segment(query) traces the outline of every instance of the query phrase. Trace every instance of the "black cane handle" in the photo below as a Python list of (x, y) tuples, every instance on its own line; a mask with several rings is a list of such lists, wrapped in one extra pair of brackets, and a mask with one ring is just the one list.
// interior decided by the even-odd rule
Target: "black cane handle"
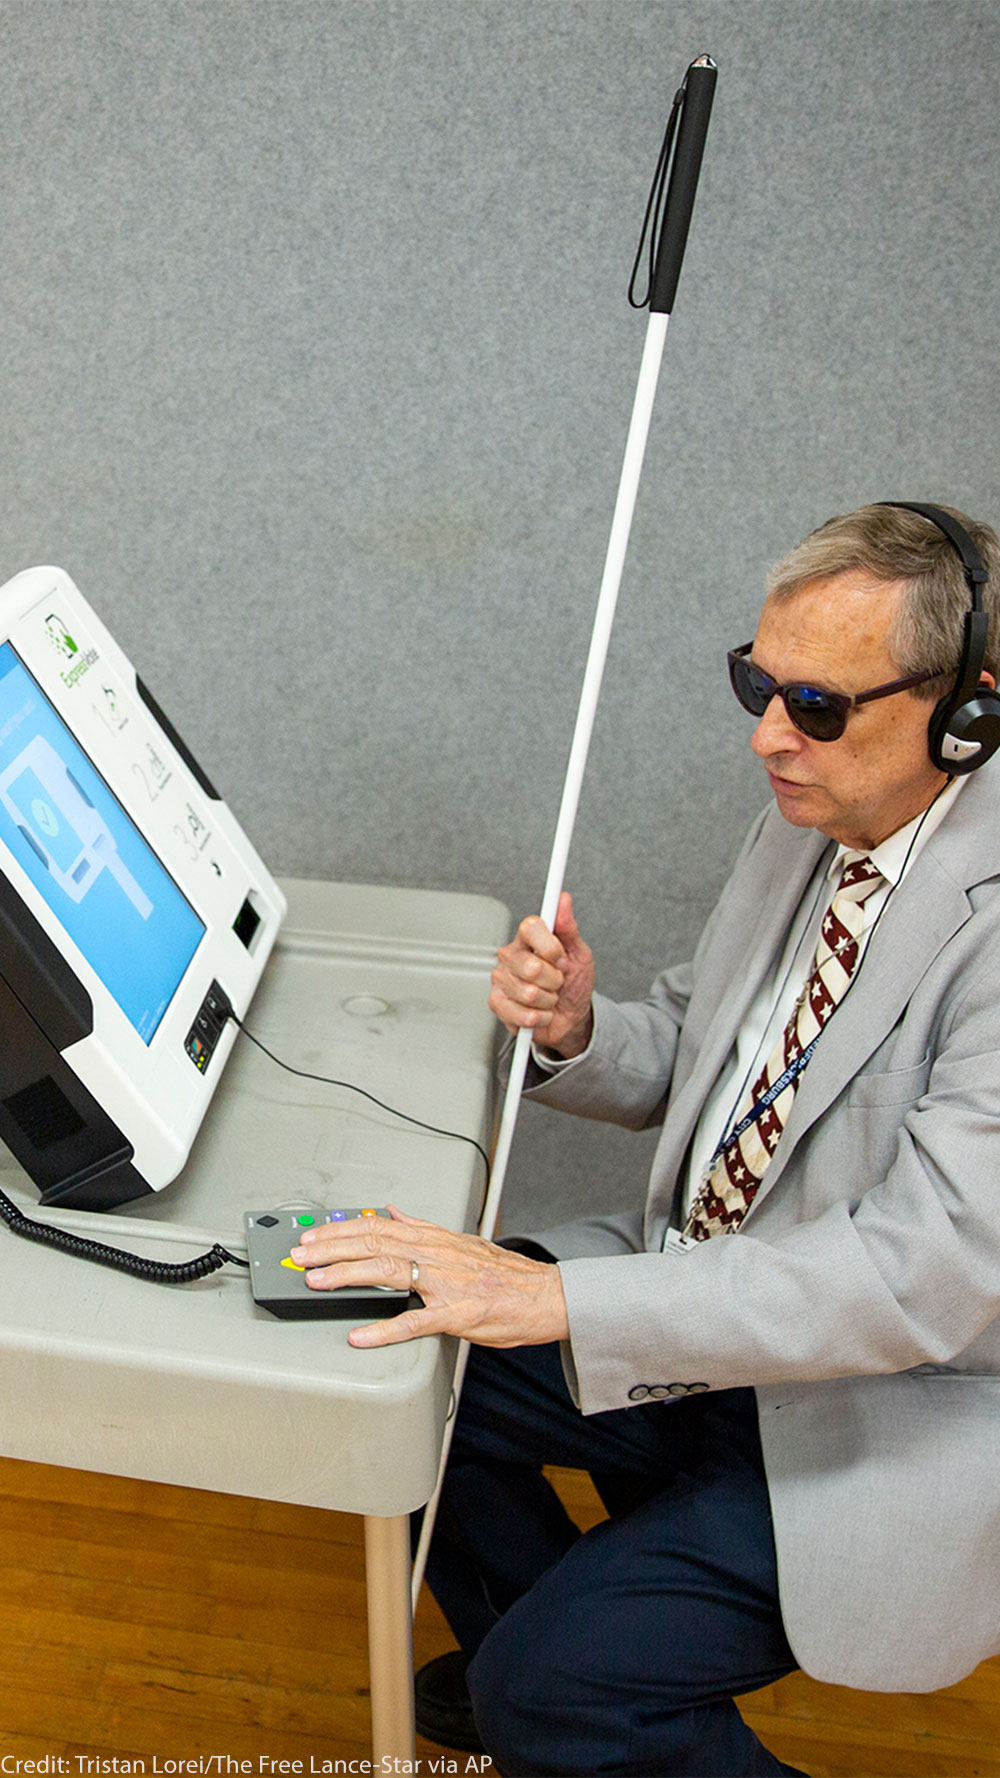
[(704, 55), (691, 64), (686, 75), (672, 168), (666, 193), (658, 242), (656, 246), (649, 304), (651, 312), (669, 314), (672, 310), (689, 230), (710, 118), (718, 69), (710, 56)]

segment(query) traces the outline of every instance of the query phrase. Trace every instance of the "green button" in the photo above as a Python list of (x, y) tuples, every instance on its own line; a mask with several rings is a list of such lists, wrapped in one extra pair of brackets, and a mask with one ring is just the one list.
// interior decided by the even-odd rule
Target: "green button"
[(304, 1214), (296, 1217), (296, 1222), (298, 1226), (313, 1226), (315, 1223), (315, 1216)]

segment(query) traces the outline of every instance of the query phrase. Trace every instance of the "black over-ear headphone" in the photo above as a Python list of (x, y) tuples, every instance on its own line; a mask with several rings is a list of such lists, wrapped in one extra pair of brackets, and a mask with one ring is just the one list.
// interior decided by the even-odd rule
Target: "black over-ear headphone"
[(968, 774), (983, 764), (1000, 748), (1000, 693), (981, 684), (989, 626), (988, 614), (983, 610), (981, 589), (990, 576), (979, 550), (966, 530), (951, 514), (935, 506), (921, 503), (886, 501), (879, 504), (912, 511), (928, 519), (945, 534), (961, 558), (970, 594), (970, 608), (966, 615), (961, 658), (954, 686), (936, 706), (929, 723), (928, 740), (931, 760), (939, 770), (951, 776)]

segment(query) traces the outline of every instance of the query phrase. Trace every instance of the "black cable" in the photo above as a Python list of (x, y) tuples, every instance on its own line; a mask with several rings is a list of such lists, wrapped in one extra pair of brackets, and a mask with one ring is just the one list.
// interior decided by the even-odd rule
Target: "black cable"
[(156, 1261), (87, 1238), (58, 1227), (29, 1218), (0, 1190), (0, 1218), (11, 1232), (35, 1242), (150, 1281), (165, 1283), (186, 1284), (209, 1275), (228, 1263), (248, 1267), (250, 1262), (233, 1254), (217, 1243), (207, 1252), (189, 1261), (176, 1263)]
[(464, 1142), (474, 1147), (484, 1162), (487, 1186), (490, 1180), (491, 1170), (489, 1156), (478, 1140), (462, 1133), (438, 1127), (397, 1109), (380, 1100), (373, 1094), (353, 1083), (324, 1076), (294, 1067), (275, 1054), (246, 1027), (235, 1011), (230, 1010), (229, 1015), (244, 1035), (275, 1064), (295, 1076), (322, 1084), (344, 1089), (360, 1095), (391, 1115), (426, 1131), (449, 1139)]
[[(233, 1254), (217, 1242), (209, 1251), (187, 1262), (162, 1262), (107, 1245), (56, 1226), (29, 1218), (0, 1189), (0, 1219), (12, 1234), (148, 1281), (169, 1284), (186, 1284), (208, 1276), (229, 1263), (248, 1268), (249, 1261)], [(397, 1110), (353, 1083), (333, 1079), (295, 1068), (270, 1051), (243, 1023), (233, 1010), (229, 1015), (246, 1037), (274, 1063), (294, 1075), (357, 1093), (392, 1115), (436, 1135), (468, 1143), (475, 1148), (484, 1162), (487, 1186), (490, 1178), (490, 1162), (487, 1152), (477, 1140), (462, 1133), (444, 1129)]]

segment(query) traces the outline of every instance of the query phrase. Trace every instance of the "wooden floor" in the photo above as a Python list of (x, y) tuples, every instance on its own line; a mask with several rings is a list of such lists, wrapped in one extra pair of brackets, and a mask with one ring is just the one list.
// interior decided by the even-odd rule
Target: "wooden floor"
[[(279, 1761), (301, 1761), (305, 1775), (328, 1761), (370, 1758), (362, 1544), (360, 1522), (345, 1516), (0, 1459), (0, 1772), (61, 1772), (75, 1778), (118, 1770), (169, 1771), (169, 1761), (201, 1760), (203, 1771), (224, 1778), (246, 1760), (253, 1775), (280, 1774)], [(989, 1662), (959, 1686), (932, 1696), (885, 1697), (823, 1687), (796, 1675), (757, 1695), (743, 1707), (763, 1739), (779, 1756), (819, 1778), (843, 1774), (855, 1778), (1000, 1778), (1000, 1662)], [(425, 1591), (415, 1629), (417, 1664), (451, 1646), (450, 1634)], [(580, 1524), (599, 1513), (585, 1479), (559, 1474), (559, 1486)], [(429, 1778), (443, 1751), (422, 1741), (417, 1770)], [(465, 1773), (468, 1756), (456, 1753), (454, 1770)]]

